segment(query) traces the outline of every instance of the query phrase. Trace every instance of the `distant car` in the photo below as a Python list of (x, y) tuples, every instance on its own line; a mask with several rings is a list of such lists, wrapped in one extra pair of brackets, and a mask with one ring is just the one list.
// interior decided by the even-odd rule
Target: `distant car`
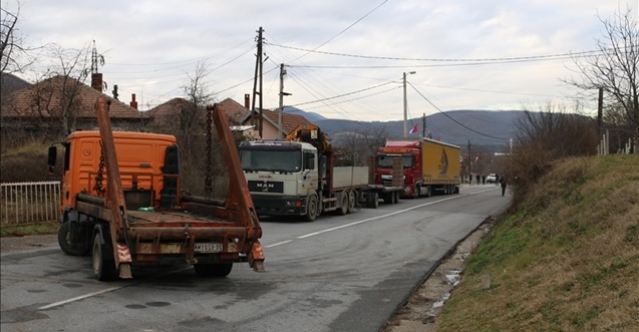
[(494, 173), (490, 173), (486, 178), (486, 183), (496, 183), (497, 181), (497, 175)]

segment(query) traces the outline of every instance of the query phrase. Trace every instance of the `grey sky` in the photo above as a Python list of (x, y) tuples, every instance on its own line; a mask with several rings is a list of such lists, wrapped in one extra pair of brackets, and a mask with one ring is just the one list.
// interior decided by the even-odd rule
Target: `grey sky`
[[(399, 120), (403, 118), (402, 72), (417, 71), (407, 80), (441, 110), (464, 109), (520, 109), (522, 105), (535, 106), (551, 102), (569, 105), (576, 92), (560, 80), (572, 76), (573, 61), (568, 57), (558, 60), (532, 61), (464, 66), (460, 63), (351, 57), (314, 53), (276, 46), (281, 45), (311, 50), (333, 38), (317, 50), (322, 52), (392, 58), (437, 59), (476, 59), (538, 56), (596, 50), (595, 38), (602, 38), (602, 25), (598, 17), (608, 18), (628, 4), (637, 12), (637, 0), (511, 0), (452, 0), (448, 1), (418, 0), (353, 0), (293, 1), (287, 0), (249, 1), (164, 0), (160, 1), (22, 0), (19, 30), (33, 44), (56, 43), (66, 48), (84, 48), (96, 40), (98, 52), (104, 54), (106, 62), (100, 69), (109, 85), (118, 84), (121, 100), (128, 101), (135, 92), (143, 110), (184, 94), (181, 88), (193, 73), (197, 62), (206, 59), (210, 73), (205, 80), (218, 100), (230, 97), (243, 104), (243, 94), (252, 92), (256, 31), (261, 25), (265, 30), (265, 72), (274, 69), (264, 75), (264, 106), (270, 108), (278, 106), (279, 72), (276, 68), (281, 62), (289, 66), (284, 89), (293, 95), (285, 98), (285, 105), (293, 105), (329, 98), (326, 102), (304, 104), (298, 107), (329, 117), (362, 120)], [(409, 116), (414, 117), (439, 112), (409, 85), (408, 90)], [(337, 34), (381, 4), (379, 8), (343, 33)], [(15, 8), (15, 0), (2, 0), (3, 7)], [(46, 59), (31, 70), (44, 71)], [(330, 98), (358, 90), (366, 90), (339, 98)]]

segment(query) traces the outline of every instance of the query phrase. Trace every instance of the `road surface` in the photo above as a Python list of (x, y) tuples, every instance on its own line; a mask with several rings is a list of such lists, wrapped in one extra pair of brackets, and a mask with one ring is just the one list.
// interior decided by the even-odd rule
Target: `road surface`
[(135, 279), (104, 283), (96, 281), (92, 274), (90, 257), (67, 257), (56, 247), (1, 255), (1, 331), (308, 331), (376, 331), (383, 327), (396, 309), (445, 254), (489, 216), (499, 214), (509, 204), (496, 185), (463, 187), (459, 195), (402, 200), (396, 205), (382, 205), (377, 209), (363, 209), (346, 216), (322, 216), (312, 223), (263, 219), (264, 236), (261, 242), (264, 247), (267, 273), (255, 273), (245, 264), (236, 264), (229, 277), (221, 279), (205, 279), (196, 277), (190, 266), (134, 270)]

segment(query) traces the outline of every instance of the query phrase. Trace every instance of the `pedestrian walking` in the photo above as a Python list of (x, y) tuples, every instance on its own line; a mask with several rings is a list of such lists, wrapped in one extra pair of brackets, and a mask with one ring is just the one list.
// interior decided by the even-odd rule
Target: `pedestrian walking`
[(507, 187), (507, 184), (506, 177), (502, 175), (500, 178), (500, 182), (502, 190), (502, 197), (505, 196), (505, 192)]

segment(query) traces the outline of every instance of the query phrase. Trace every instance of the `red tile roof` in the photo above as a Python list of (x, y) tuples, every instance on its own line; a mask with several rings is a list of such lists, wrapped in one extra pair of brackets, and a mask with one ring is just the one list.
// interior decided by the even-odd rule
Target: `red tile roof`
[(222, 101), (218, 103), (223, 107), (229, 119), (232, 123), (230, 124), (239, 124), (240, 122), (249, 112), (243, 105), (230, 98), (227, 98)]
[(126, 119), (135, 119), (144, 117), (143, 113), (128, 105), (98, 91), (80, 82), (76, 82), (72, 77), (59, 76), (55, 76), (23, 89), (17, 91), (2, 101), (1, 113), (3, 117), (14, 118), (53, 117), (60, 117), (63, 102), (69, 102), (61, 96), (75, 94), (75, 96), (73, 108), (77, 110), (76, 117), (81, 118), (95, 118), (94, 104), (99, 96), (107, 98), (111, 102), (109, 113), (111, 118)]
[[(304, 117), (300, 115), (286, 113), (282, 113), (282, 130), (287, 134), (294, 129), (300, 124), (313, 124)], [(277, 128), (279, 122), (279, 118), (278, 112), (264, 109), (263, 111), (264, 119), (270, 123)], [(242, 122), (244, 124), (250, 123), (250, 112), (245, 117)], [(256, 118), (259, 118), (259, 112), (256, 111)]]

